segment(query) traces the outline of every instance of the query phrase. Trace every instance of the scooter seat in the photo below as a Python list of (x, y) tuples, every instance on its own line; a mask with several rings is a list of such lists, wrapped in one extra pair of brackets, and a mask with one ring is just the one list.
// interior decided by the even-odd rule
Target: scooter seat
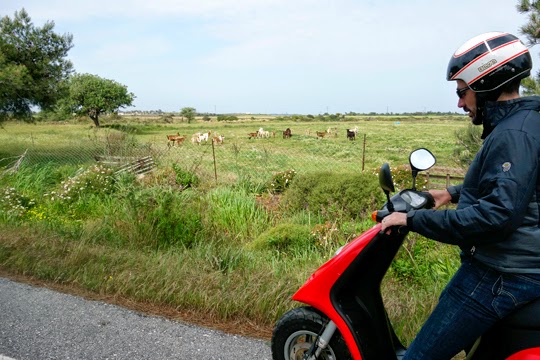
[(502, 324), (506, 326), (527, 329), (540, 329), (540, 297), (532, 302), (517, 310), (511, 314), (501, 321)]

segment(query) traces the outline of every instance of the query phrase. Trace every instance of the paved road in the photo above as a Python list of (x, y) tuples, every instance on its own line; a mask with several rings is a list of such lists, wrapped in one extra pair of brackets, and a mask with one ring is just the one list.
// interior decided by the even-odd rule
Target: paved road
[(71, 359), (75, 360), (90, 359), (187, 359), (208, 360), (271, 359), (269, 344), (261, 340), (226, 334), (218, 331), (198, 327), (158, 317), (148, 316), (117, 306), (73, 296), (0, 278), (0, 359), (6, 357), (18, 360)]

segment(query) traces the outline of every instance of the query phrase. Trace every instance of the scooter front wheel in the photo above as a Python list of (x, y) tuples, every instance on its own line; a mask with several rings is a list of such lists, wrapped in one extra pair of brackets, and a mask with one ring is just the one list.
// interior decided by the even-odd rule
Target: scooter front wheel
[[(302, 360), (315, 341), (323, 326), (328, 321), (326, 317), (310, 307), (301, 307), (289, 311), (279, 320), (273, 332), (271, 346), (273, 360)], [(326, 360), (346, 360), (351, 359), (350, 353), (341, 335), (337, 331), (332, 337), (328, 346), (323, 350), (317, 359)]]

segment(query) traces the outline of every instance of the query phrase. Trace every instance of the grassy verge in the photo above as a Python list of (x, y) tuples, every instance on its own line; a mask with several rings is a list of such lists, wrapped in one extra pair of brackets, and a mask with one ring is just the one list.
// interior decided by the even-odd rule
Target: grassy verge
[[(234, 324), (227, 330), (242, 333), (245, 328), (267, 338), (275, 321), (286, 311), (296, 305), (289, 298), (315, 269), (328, 259), (336, 249), (373, 225), (367, 218), (373, 209), (385, 202), (372, 169), (361, 174), (357, 169), (325, 171), (312, 164), (310, 171), (260, 173), (252, 175), (253, 168), (236, 162), (238, 158), (231, 156), (229, 167), (235, 181), (217, 183), (201, 177), (199, 173), (176, 162), (160, 164), (155, 171), (143, 177), (115, 174), (112, 169), (93, 165), (78, 165), (43, 162), (20, 167), (17, 172), (0, 176), (0, 268), (13, 274), (19, 274), (134, 304), (142, 304), (170, 314), (195, 314), (203, 323)], [(457, 267), (457, 250), (425, 239), (413, 234), (400, 251), (382, 285), (383, 296), (400, 338), (407, 343), (412, 339), (431, 310), (441, 290)], [(286, 145), (298, 153), (303, 146), (309, 148), (314, 157), (339, 144), (325, 144), (307, 137)], [(405, 162), (404, 148), (399, 147), (400, 161)], [(54, 151), (54, 141), (47, 145)], [(399, 179), (409, 176), (397, 173)]]

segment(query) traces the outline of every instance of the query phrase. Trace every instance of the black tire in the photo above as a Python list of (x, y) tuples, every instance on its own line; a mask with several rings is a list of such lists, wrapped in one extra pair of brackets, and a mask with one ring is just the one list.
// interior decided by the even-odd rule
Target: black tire
[[(309, 349), (324, 325), (327, 321), (326, 317), (310, 307), (302, 307), (287, 311), (277, 323), (273, 332), (271, 346), (273, 360), (301, 360), (305, 354)], [(327, 347), (318, 358), (322, 360), (348, 360), (352, 358), (343, 338), (337, 330)]]

